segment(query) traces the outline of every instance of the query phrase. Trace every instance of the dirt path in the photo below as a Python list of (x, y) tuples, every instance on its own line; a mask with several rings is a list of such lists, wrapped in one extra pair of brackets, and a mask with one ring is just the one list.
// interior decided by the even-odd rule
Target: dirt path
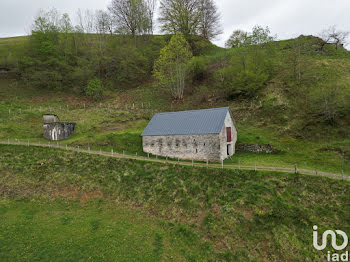
[[(237, 169), (248, 170), (273, 171), (288, 173), (295, 173), (295, 168), (279, 167), (257, 166), (230, 164), (222, 165), (218, 163), (204, 163), (180, 161), (169, 160), (150, 158), (142, 156), (135, 156), (117, 153), (108, 152), (91, 150), (82, 149), (59, 145), (50, 144), (46, 144), (27, 142), (0, 141), (0, 144), (13, 145), (31, 146), (35, 146), (55, 148), (63, 150), (68, 150), (72, 151), (105, 156), (118, 158), (125, 159), (130, 159), (162, 163), (179, 164), (179, 165), (200, 167), (215, 168)], [(308, 175), (319, 176), (350, 181), (350, 176), (342, 174), (338, 174), (305, 169), (297, 169), (297, 173)]]

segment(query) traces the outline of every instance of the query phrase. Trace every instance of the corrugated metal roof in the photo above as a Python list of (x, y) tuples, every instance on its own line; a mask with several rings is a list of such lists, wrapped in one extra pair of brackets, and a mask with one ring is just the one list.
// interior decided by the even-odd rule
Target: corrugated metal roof
[(220, 108), (197, 110), (183, 111), (175, 112), (159, 113), (155, 114), (141, 135), (142, 136), (172, 135), (202, 134), (215, 134), (220, 133), (225, 120), (226, 115), (229, 111), (229, 107)]

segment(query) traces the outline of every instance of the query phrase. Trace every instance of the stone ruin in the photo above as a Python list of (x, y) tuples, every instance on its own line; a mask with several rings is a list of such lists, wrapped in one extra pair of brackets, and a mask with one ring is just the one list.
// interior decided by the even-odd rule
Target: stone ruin
[(43, 115), (43, 119), (44, 125), (43, 123), (44, 133), (44, 137), (47, 139), (55, 141), (65, 139), (71, 136), (75, 129), (76, 125), (76, 123), (66, 122), (60, 122), (58, 116), (53, 114), (45, 114)]

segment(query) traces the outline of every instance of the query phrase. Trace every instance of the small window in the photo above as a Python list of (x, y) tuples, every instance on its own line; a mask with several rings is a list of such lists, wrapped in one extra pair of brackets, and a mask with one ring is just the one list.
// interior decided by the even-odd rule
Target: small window
[(204, 146), (206, 146), (206, 143), (204, 143)]
[(198, 149), (196, 149), (196, 153), (198, 153)]

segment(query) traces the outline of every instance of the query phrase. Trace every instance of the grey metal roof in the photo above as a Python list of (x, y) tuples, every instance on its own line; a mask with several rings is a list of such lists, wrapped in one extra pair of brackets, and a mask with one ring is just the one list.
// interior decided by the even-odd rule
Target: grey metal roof
[(226, 116), (229, 111), (229, 107), (220, 108), (197, 110), (183, 111), (175, 112), (159, 113), (155, 114), (141, 135), (142, 136), (172, 135), (202, 134), (217, 134), (221, 132)]

